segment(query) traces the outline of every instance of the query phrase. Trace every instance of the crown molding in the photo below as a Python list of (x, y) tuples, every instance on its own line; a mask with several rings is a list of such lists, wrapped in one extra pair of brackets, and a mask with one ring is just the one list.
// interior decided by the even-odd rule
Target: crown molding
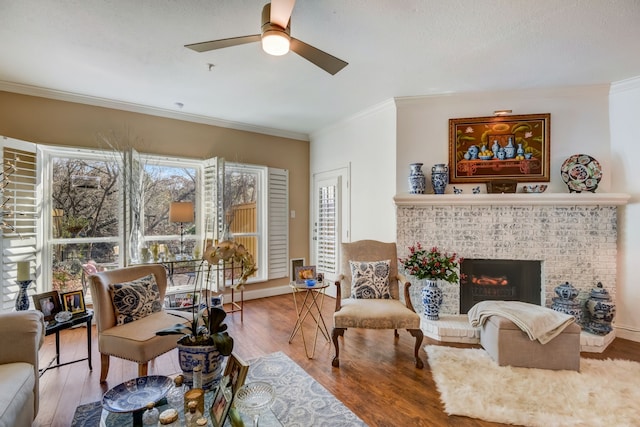
[(201, 115), (185, 113), (181, 112), (122, 101), (84, 95), (68, 92), (4, 81), (0, 81), (0, 90), (14, 93), (51, 99), (125, 111), (190, 122), (231, 129), (268, 135), (304, 141), (309, 141), (309, 134), (295, 132), (218, 119)]
[(640, 89), (640, 76), (631, 78), (615, 82), (611, 84), (610, 93), (618, 93), (625, 92), (631, 90), (635, 90)]
[(375, 114), (388, 108), (395, 108), (395, 103), (393, 98), (391, 98), (373, 105), (346, 118), (316, 131), (311, 134), (311, 138), (315, 139), (322, 135), (340, 128), (353, 121)]

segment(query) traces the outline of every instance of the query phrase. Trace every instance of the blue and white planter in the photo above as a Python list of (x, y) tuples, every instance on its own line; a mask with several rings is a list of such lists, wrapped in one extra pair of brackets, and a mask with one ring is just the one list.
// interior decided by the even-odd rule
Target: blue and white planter
[(179, 364), (183, 372), (185, 385), (193, 386), (193, 368), (198, 365), (202, 365), (202, 376), (203, 388), (207, 390), (213, 388), (218, 385), (222, 375), (222, 369), (224, 357), (214, 345), (206, 346), (192, 346), (184, 345), (179, 342), (178, 347)]
[(440, 307), (443, 301), (443, 292), (436, 280), (425, 279), (423, 288), (422, 289), (422, 299), (424, 310), (424, 314), (428, 320), (439, 320)]

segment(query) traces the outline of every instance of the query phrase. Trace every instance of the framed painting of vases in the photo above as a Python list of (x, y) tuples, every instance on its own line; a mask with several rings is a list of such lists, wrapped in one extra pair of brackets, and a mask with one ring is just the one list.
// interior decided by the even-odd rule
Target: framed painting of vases
[(523, 182), (548, 182), (550, 178), (550, 113), (538, 114), (449, 119), (449, 171), (451, 183), (469, 183), (486, 182), (495, 179)]

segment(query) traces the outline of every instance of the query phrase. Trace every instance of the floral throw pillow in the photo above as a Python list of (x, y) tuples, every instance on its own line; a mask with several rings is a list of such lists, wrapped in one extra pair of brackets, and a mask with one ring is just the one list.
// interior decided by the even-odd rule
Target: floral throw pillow
[(109, 285), (109, 289), (115, 310), (116, 320), (117, 325), (122, 325), (142, 318), (154, 313), (162, 310), (162, 304), (160, 301), (160, 293), (154, 275), (149, 275), (133, 281)]
[(365, 262), (363, 261), (349, 261), (352, 277), (351, 294), (352, 298), (359, 299), (391, 299), (389, 282), (390, 264), (390, 260), (384, 261)]

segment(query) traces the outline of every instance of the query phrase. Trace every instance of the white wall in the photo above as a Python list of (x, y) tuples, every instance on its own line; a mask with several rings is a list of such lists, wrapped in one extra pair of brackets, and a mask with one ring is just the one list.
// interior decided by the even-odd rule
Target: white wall
[[(640, 299), (640, 274), (634, 265), (640, 258), (640, 177), (639, 169), (640, 142), (640, 77), (611, 86), (606, 85), (500, 92), (459, 94), (438, 96), (399, 98), (395, 100), (395, 106), (385, 103), (351, 119), (311, 136), (311, 174), (352, 163), (352, 195), (351, 206), (352, 240), (371, 238), (387, 241), (396, 241), (394, 194), (408, 192), (409, 163), (423, 162), (426, 175), (434, 163), (448, 163), (448, 119), (455, 118), (491, 116), (495, 109), (512, 109), (514, 114), (551, 113), (551, 158), (549, 192), (569, 193), (558, 171), (566, 158), (577, 153), (589, 154), (601, 163), (604, 175), (597, 192), (631, 193), (630, 203), (621, 209), (619, 224), (618, 271), (616, 287), (617, 316), (614, 322), (619, 336), (640, 342), (640, 311), (636, 310)], [(468, 194), (473, 184), (460, 185)]]
[(640, 77), (629, 80), (612, 85), (610, 98), (611, 134), (611, 144), (612, 160), (615, 165), (612, 175), (613, 185), (616, 191), (631, 194), (630, 202), (620, 211), (618, 228), (620, 237), (618, 248), (618, 281), (616, 306), (617, 310), (615, 322), (618, 336), (640, 342), (640, 312), (637, 307), (640, 302), (640, 282), (637, 264), (640, 259), (640, 209), (640, 173), (638, 168), (640, 156), (640, 127), (637, 122), (640, 117)]
[(310, 161), (311, 175), (351, 164), (351, 230), (350, 241), (369, 239), (391, 242), (396, 240), (395, 211), (393, 197), (396, 191), (395, 173), (396, 159), (396, 115), (395, 106), (392, 101), (388, 101), (351, 118), (315, 134), (310, 137)]
[[(473, 93), (437, 96), (400, 98), (396, 100), (398, 113), (397, 148), (397, 193), (408, 193), (407, 179), (410, 163), (422, 161), (425, 175), (429, 176), (432, 164), (448, 162), (448, 119), (453, 118), (480, 117), (492, 116), (494, 110), (511, 109), (516, 114), (551, 113), (550, 130), (551, 158), (549, 192), (569, 192), (559, 173), (563, 160), (576, 153), (589, 154), (601, 163), (603, 170), (603, 178), (597, 191), (609, 192), (611, 187), (610, 146), (608, 102), (609, 85), (500, 92)], [(470, 188), (477, 185), (459, 185), (467, 193), (471, 192)], [(487, 191), (482, 184), (482, 192)], [(426, 187), (431, 190), (430, 183)], [(450, 187), (447, 192), (453, 192)]]

